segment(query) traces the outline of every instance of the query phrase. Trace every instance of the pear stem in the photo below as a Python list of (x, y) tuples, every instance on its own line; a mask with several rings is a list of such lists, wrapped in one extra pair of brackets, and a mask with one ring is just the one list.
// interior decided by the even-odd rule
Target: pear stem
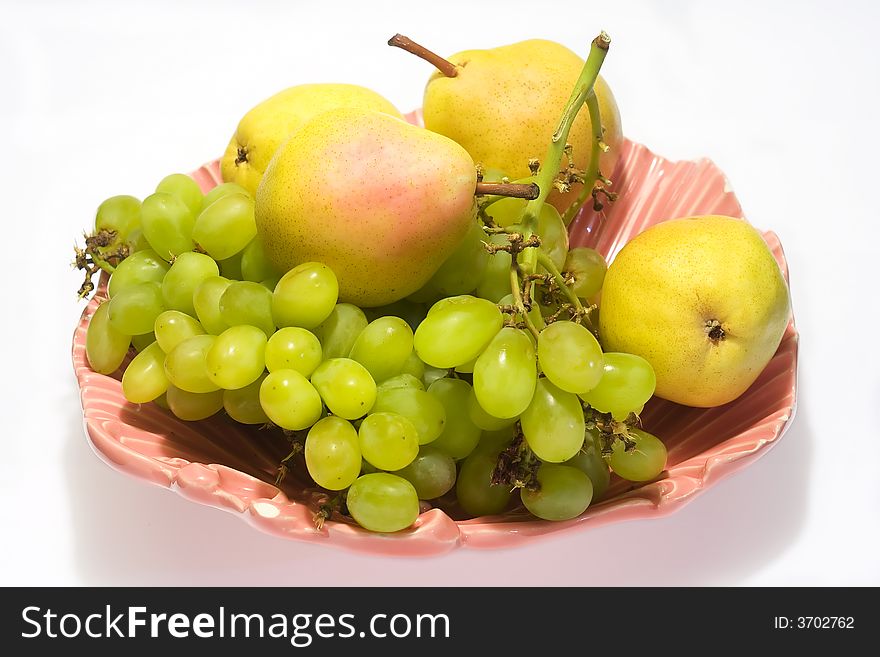
[(536, 183), (509, 183), (487, 182), (480, 181), (476, 183), (475, 195), (479, 196), (488, 195), (492, 195), (500, 197), (507, 197), (531, 200), (536, 199), (540, 193), (540, 189)]
[[(592, 42), (590, 52), (556, 129), (538, 175), (537, 183), (541, 191), (538, 197), (527, 204), (521, 222), (525, 228), (525, 238), (534, 231), (540, 212), (558, 174), (570, 131), (578, 112), (591, 93), (610, 44), (610, 38), (603, 30)], [(532, 249), (524, 255), (524, 269), (527, 274), (534, 273), (536, 264), (536, 253)]]
[(454, 64), (410, 39), (410, 38), (400, 34), (396, 34), (388, 40), (388, 45), (398, 47), (419, 57), (436, 67), (445, 77), (456, 77), (458, 73), (458, 67)]

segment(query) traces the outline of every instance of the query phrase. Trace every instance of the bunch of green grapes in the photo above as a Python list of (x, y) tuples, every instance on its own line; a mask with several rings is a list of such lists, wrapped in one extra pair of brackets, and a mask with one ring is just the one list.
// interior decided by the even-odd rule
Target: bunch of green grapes
[[(502, 311), (510, 306), (512, 254), (486, 250), (484, 226), (478, 221), (455, 253), (424, 288), (410, 298), (382, 308), (362, 308), (339, 301), (336, 274), (320, 262), (305, 262), (286, 272), (274, 271), (256, 234), (253, 199), (236, 183), (221, 184), (204, 196), (192, 178), (173, 173), (143, 203), (130, 196), (109, 198), (97, 210), (96, 231), (125, 246), (125, 256), (112, 263), (92, 248), (94, 261), (111, 273), (106, 300), (97, 307), (87, 331), (87, 357), (94, 371), (110, 374), (119, 369), (132, 349), (136, 352), (122, 373), (122, 391), (130, 403), (157, 403), (182, 420), (196, 422), (222, 412), (237, 423), (259, 426), (270, 424), (302, 436), (305, 467), (315, 484), (343, 501), (336, 507), (368, 530), (391, 533), (411, 526), (419, 514), (420, 500), (454, 502), (472, 516), (500, 513), (515, 503), (516, 490), (524, 507), (540, 519), (561, 520), (577, 516), (608, 487), (611, 469), (624, 478), (642, 482), (656, 477), (665, 466), (665, 448), (654, 436), (631, 427), (623, 440), (608, 440), (632, 414), (638, 414), (654, 389), (653, 371), (644, 360), (629, 354), (603, 353), (593, 333), (580, 322), (556, 317), (543, 323), (537, 335), (521, 326), (522, 317)], [(543, 249), (565, 273), (579, 297), (588, 299), (598, 292), (606, 263), (591, 250), (569, 249), (565, 225), (550, 206), (539, 223)], [(501, 232), (487, 241), (503, 246)]]

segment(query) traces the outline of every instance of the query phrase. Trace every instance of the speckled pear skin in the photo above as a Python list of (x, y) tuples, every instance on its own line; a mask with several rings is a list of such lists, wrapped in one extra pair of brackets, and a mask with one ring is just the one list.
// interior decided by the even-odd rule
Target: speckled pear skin
[(713, 215), (666, 220), (637, 235), (618, 254), (608, 270), (603, 286), (599, 328), (605, 351), (621, 351), (640, 355), (652, 364), (657, 378), (656, 395), (688, 406), (707, 407), (723, 405), (739, 397), (752, 384), (776, 352), (790, 318), (789, 291), (778, 264), (760, 233), (743, 219)]
[[(534, 39), (492, 49), (463, 51), (447, 58), (459, 67), (457, 76), (448, 78), (438, 71), (429, 78), (424, 97), (423, 117), (426, 128), (452, 138), (464, 147), (476, 162), (484, 167), (501, 170), (513, 179), (530, 176), (528, 164), (530, 158), (543, 159), (584, 63), (578, 55), (560, 44), (546, 40)], [(595, 86), (608, 151), (600, 156), (600, 171), (607, 176), (611, 176), (620, 153), (623, 139), (620, 116), (616, 102), (605, 80), (600, 75)], [(583, 170), (588, 166), (591, 146), (591, 122), (585, 107), (578, 115), (569, 136), (576, 167)], [(577, 187), (564, 195), (554, 190), (547, 199), (563, 213), (576, 199), (581, 188)]]
[(319, 261), (330, 267), (339, 279), (339, 300), (367, 307), (389, 304), (418, 290), (456, 248), (468, 230), (475, 211), (476, 168), (472, 159), (461, 146), (449, 139), (379, 112), (347, 108), (321, 114), (298, 131), (276, 152), (257, 191), (255, 212), (257, 227), (268, 257), (281, 272), (305, 261)]

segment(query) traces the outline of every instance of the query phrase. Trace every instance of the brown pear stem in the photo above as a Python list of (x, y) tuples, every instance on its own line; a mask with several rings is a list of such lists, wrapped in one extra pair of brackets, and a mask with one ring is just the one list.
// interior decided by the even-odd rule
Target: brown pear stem
[(388, 40), (388, 45), (398, 47), (419, 57), (433, 65), (446, 77), (456, 77), (458, 73), (458, 67), (454, 64), (403, 35), (396, 34)]
[(476, 182), (475, 195), (479, 196), (486, 195), (490, 195), (533, 200), (537, 198), (540, 194), (540, 189), (538, 185), (534, 183), (508, 183), (486, 182)]

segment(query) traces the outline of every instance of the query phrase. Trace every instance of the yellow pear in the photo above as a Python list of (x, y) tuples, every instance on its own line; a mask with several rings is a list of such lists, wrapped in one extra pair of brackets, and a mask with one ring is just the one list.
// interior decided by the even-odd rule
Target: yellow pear
[(341, 107), (354, 107), (376, 110), (401, 118), (400, 112), (386, 99), (374, 91), (357, 85), (324, 83), (298, 85), (284, 90), (263, 101), (248, 111), (240, 121), (221, 160), (221, 171), (224, 182), (236, 182), (253, 195), (275, 151), (289, 135), (315, 116), (325, 111)]
[[(491, 49), (463, 51), (448, 58), (456, 67), (456, 75), (450, 78), (438, 70), (431, 77), (425, 90), (423, 111), (425, 128), (452, 138), (464, 147), (476, 162), (486, 168), (500, 170), (512, 179), (529, 177), (529, 159), (543, 158), (585, 61), (566, 47), (548, 40), (533, 39)], [(620, 117), (616, 102), (605, 80), (600, 76), (594, 85), (604, 131), (604, 141), (610, 148), (600, 157), (600, 171), (607, 177), (612, 175), (623, 138)], [(569, 135), (575, 165), (583, 171), (589, 165), (591, 146), (591, 122), (585, 107), (580, 111)], [(576, 185), (569, 193), (561, 194), (554, 189), (548, 199), (562, 214), (576, 199), (581, 188)]]
[(656, 374), (656, 396), (697, 408), (716, 406), (736, 399), (752, 384), (776, 352), (790, 318), (789, 290), (777, 263), (759, 232), (744, 220), (721, 216), (703, 216), (669, 220), (646, 230), (626, 244), (612, 262), (604, 279), (599, 317), (601, 339), (604, 350), (636, 354), (651, 362)]
[(380, 112), (344, 107), (320, 114), (297, 131), (277, 150), (257, 190), (255, 202), (256, 225), (268, 258), (280, 272), (303, 262), (318, 261), (330, 266), (339, 281), (339, 300), (369, 307), (392, 303), (418, 290), (456, 249), (475, 220), (476, 165), (466, 151), (454, 141)]

